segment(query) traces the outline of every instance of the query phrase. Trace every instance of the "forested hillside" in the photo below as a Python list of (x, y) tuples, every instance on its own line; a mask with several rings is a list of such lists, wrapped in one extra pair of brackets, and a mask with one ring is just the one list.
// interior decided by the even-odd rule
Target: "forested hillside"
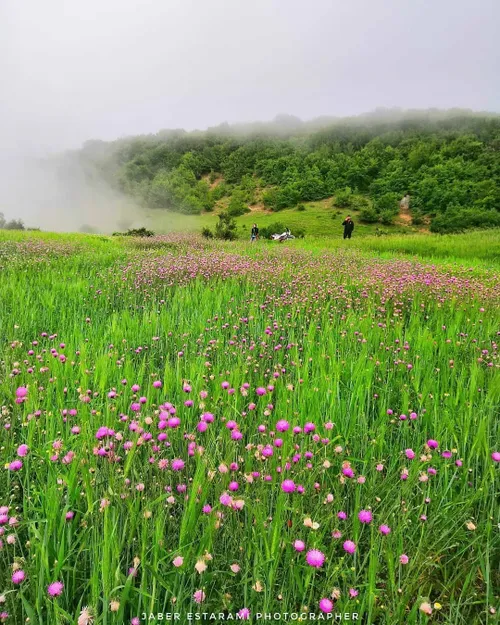
[(298, 206), (302, 203), (331, 197), (337, 207), (358, 209), (362, 221), (390, 223), (399, 212), (399, 202), (404, 195), (410, 195), (410, 214), (414, 224), (431, 221), (431, 230), (444, 232), (473, 227), (500, 226), (500, 117), (461, 113), (448, 115), (421, 114), (395, 120), (365, 117), (330, 122), (323, 128), (286, 116), (278, 118), (274, 124), (235, 128), (223, 125), (205, 132), (162, 131), (155, 135), (123, 139), (110, 143), (94, 141), (86, 143), (78, 158), (97, 166), (110, 183), (145, 206), (194, 214), (221, 208), (233, 215), (239, 215), (256, 205), (274, 211)]

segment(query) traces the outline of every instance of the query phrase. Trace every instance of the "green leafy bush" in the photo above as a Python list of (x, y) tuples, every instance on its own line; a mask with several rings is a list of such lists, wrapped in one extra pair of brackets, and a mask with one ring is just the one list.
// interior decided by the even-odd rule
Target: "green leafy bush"
[(345, 188), (340, 190), (335, 194), (334, 205), (335, 206), (343, 208), (351, 207), (352, 195), (353, 197), (352, 191), (350, 187)]
[(391, 214), (393, 217), (399, 213), (399, 197), (397, 193), (386, 193), (381, 196), (375, 199), (373, 203), (374, 208), (376, 212), (382, 214), (382, 213)]
[(236, 232), (237, 226), (235, 221), (227, 212), (223, 212), (219, 214), (218, 221), (215, 227), (214, 236), (216, 239), (227, 240), (232, 240), (236, 239)]
[(412, 225), (422, 225), (424, 222), (424, 215), (422, 211), (417, 209), (412, 211)]
[(251, 212), (245, 201), (245, 193), (241, 190), (235, 190), (232, 195), (229, 202), (227, 210), (228, 214), (234, 217), (240, 216), (246, 213)]
[(379, 219), (379, 215), (373, 208), (369, 207), (365, 208), (360, 211), (360, 219), (362, 222), (369, 223), (376, 223)]
[(125, 232), (114, 232), (112, 236), (119, 236), (140, 237), (151, 237), (156, 234), (152, 231), (148, 230), (144, 227), (136, 229), (130, 229)]
[(381, 223), (385, 225), (389, 225), (393, 224), (395, 216), (394, 212), (390, 210), (385, 210), (380, 213), (379, 219)]
[(492, 210), (483, 211), (476, 209), (460, 209), (456, 207), (452, 207), (443, 214), (437, 215), (432, 221), (430, 227), (431, 232), (443, 234), (460, 232), (470, 228), (485, 228), (500, 227), (500, 211)]

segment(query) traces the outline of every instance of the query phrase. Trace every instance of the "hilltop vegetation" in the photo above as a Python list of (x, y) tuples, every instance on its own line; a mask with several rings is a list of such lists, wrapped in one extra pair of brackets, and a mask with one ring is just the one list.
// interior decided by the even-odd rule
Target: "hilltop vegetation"
[(332, 206), (358, 210), (360, 219), (366, 223), (391, 224), (399, 211), (399, 201), (406, 194), (410, 195), (410, 216), (415, 225), (431, 221), (431, 230), (439, 232), (456, 231), (469, 227), (492, 227), (500, 225), (500, 117), (459, 112), (452, 115), (430, 113), (397, 118), (364, 117), (338, 121), (322, 120), (307, 124), (290, 117), (280, 117), (275, 124), (233, 128), (225, 125), (204, 132), (162, 131), (155, 135), (128, 138), (110, 143), (92, 141), (86, 144), (78, 157), (84, 163), (98, 169), (113, 186), (146, 207), (196, 214), (222, 209), (234, 216), (242, 215), (252, 206), (274, 211), (300, 206), (304, 202), (317, 201), (332, 197)]

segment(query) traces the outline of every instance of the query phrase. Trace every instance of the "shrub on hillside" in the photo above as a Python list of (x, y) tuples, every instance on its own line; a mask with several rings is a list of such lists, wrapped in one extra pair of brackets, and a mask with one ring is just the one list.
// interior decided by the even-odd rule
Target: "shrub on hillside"
[(350, 187), (346, 187), (345, 189), (341, 189), (335, 194), (334, 205), (342, 208), (346, 208), (351, 206), (352, 196), (352, 191)]
[(375, 199), (373, 203), (375, 211), (380, 214), (385, 213), (390, 213), (395, 217), (399, 212), (399, 197), (397, 193), (386, 193)]
[(360, 220), (365, 223), (375, 223), (379, 220), (379, 216), (375, 210), (371, 207), (366, 207), (360, 211)]
[(130, 229), (125, 232), (114, 232), (112, 236), (119, 236), (140, 237), (152, 237), (156, 234), (154, 232), (147, 229), (143, 227), (138, 229)]
[(393, 224), (395, 216), (394, 212), (390, 210), (385, 210), (380, 213), (379, 219), (381, 223), (385, 225), (389, 225)]
[(25, 230), (25, 225), (21, 219), (15, 219), (8, 221), (5, 220), (3, 213), (0, 213), (0, 229), (11, 230)]
[(460, 209), (456, 207), (449, 207), (445, 213), (436, 216), (432, 221), (430, 227), (431, 232), (443, 234), (460, 232), (470, 228), (485, 228), (500, 227), (500, 212), (496, 210)]
[(412, 211), (412, 225), (422, 225), (424, 222), (424, 215), (422, 211), (420, 210), (416, 210)]
[(219, 214), (218, 221), (215, 227), (214, 236), (216, 239), (227, 240), (232, 240), (236, 239), (236, 232), (237, 226), (235, 221), (227, 212), (223, 212)]
[(227, 210), (228, 214), (234, 217), (240, 216), (251, 211), (245, 202), (243, 190), (236, 190), (231, 197), (228, 206)]

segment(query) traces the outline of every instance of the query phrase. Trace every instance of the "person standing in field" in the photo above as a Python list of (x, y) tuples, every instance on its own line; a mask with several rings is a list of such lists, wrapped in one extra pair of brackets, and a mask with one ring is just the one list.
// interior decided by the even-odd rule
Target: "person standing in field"
[(257, 226), (258, 225), (254, 223), (252, 228), (251, 231), (251, 241), (252, 243), (258, 238), (259, 230)]
[(346, 238), (350, 239), (354, 228), (354, 223), (349, 215), (348, 215), (342, 224), (343, 228), (344, 226), (344, 231), (343, 238), (346, 239)]

